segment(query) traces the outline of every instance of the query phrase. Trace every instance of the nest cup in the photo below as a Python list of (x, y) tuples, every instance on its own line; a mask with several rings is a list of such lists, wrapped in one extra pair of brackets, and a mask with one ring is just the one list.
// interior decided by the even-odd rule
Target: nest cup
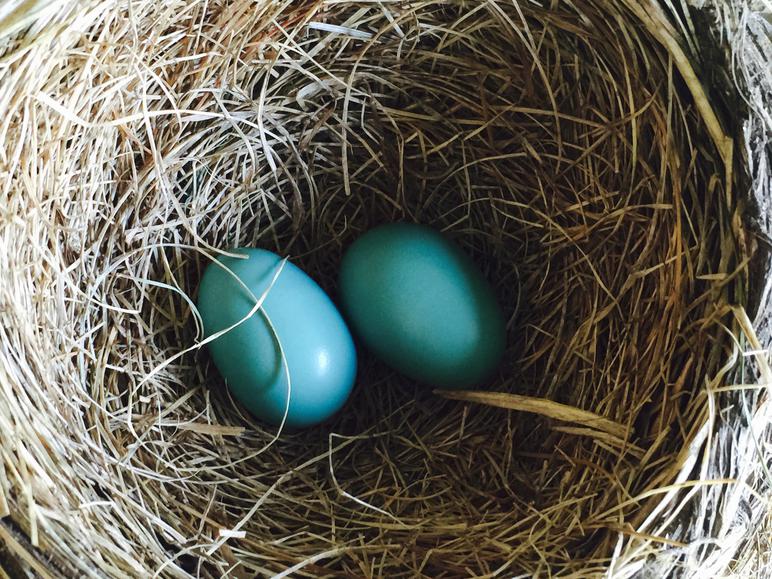
[[(3, 22), (20, 24), (4, 38), (0, 97), (2, 153), (0, 411), (0, 562), (11, 576), (427, 576), (663, 576), (762, 569), (770, 550), (763, 525), (768, 498), (769, 414), (763, 387), (772, 377), (752, 321), (763, 300), (763, 256), (749, 218), (748, 191), (759, 182), (758, 152), (743, 141), (742, 116), (755, 114), (734, 91), (715, 96), (694, 59), (700, 11), (671, 13), (651, 2), (376, 2), (142, 2), (63, 2), (34, 13), (8, 11)], [(325, 425), (298, 432), (280, 432), (254, 420), (232, 399), (206, 354), (194, 304), (201, 272), (219, 253), (233, 246), (259, 246), (290, 257), (334, 297), (340, 256), (354, 239), (375, 225), (399, 220), (429, 224), (445, 232), (473, 258), (493, 284), (508, 321), (506, 357), (493, 380), (478, 392), (430, 393), (362, 353), (356, 389), (346, 407)], [(732, 72), (728, 58), (714, 65)]]

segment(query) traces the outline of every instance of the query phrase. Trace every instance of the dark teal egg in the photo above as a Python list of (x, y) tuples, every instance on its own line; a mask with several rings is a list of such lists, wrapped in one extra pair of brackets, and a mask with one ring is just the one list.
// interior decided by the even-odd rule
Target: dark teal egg
[(409, 377), (440, 388), (459, 389), (478, 386), (491, 376), (504, 353), (505, 328), (502, 314), (492, 289), (470, 258), (438, 231), (422, 225), (396, 223), (375, 228), (358, 239), (345, 254), (340, 273), (340, 294), (344, 311), (353, 329), (367, 347), (385, 362)]
[[(289, 401), (286, 426), (305, 427), (324, 421), (342, 407), (351, 392), (356, 372), (356, 352), (350, 333), (338, 310), (322, 289), (301, 270), (290, 262), (285, 262), (272, 287), (271, 283), (282, 264), (281, 257), (262, 249), (237, 249), (230, 252), (243, 255), (247, 258), (221, 257), (207, 267), (199, 287), (198, 306), (206, 336), (211, 336), (235, 324), (249, 313), (267, 289), (271, 287), (259, 311), (242, 323), (208, 344), (212, 358), (236, 398), (255, 416), (274, 425), (280, 425)], [(282, 359), (282, 349), (289, 369), (289, 380)]]

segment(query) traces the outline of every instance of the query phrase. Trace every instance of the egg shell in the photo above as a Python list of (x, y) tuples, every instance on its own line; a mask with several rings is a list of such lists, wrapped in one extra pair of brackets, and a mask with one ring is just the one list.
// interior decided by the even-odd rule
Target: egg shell
[[(241, 248), (228, 252), (243, 255), (247, 259), (224, 256), (207, 266), (199, 287), (198, 306), (206, 336), (210, 336), (236, 323), (246, 316), (269, 287), (261, 309), (245, 321), (207, 344), (214, 362), (235, 397), (255, 416), (274, 425), (281, 424), (287, 405), (288, 391), (292, 388), (285, 426), (300, 428), (322, 422), (341, 408), (352, 390), (356, 372), (356, 351), (351, 335), (340, 313), (324, 291), (298, 267), (288, 261), (284, 264), (272, 288), (271, 283), (282, 263), (282, 258), (269, 251), (252, 248)], [(289, 381), (281, 356), (282, 348), (289, 368)]]
[(415, 380), (445, 389), (459, 389), (477, 387), (489, 378), (501, 360), (505, 343), (505, 327), (502, 314), (492, 288), (469, 257), (440, 232), (425, 226), (406, 223), (394, 223), (375, 228), (357, 239), (344, 256), (340, 272), (339, 289), (343, 308), (351, 327), (369, 349), (390, 366)]

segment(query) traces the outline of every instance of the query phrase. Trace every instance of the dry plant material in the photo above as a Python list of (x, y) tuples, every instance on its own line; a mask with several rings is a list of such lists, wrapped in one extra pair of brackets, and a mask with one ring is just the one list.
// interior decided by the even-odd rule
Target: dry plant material
[[(733, 141), (723, 132), (679, 48), (679, 34), (649, 2), (459, 2), (82, 1), (51, 8), (26, 35), (4, 36), (0, 70), (0, 191), (0, 510), (24, 530), (39, 560), (64, 575), (195, 576), (514, 576), (631, 577), (643, 568), (661, 577), (702, 564), (724, 572), (758, 527), (770, 441), (763, 388), (727, 388), (768, 372), (764, 354), (744, 355), (754, 332), (746, 317), (749, 247), (735, 195), (742, 172), (731, 172)], [(202, 338), (192, 303), (202, 270), (219, 250), (255, 244), (290, 256), (332, 294), (341, 252), (363, 230), (398, 219), (435, 224), (484, 266), (509, 316), (509, 351), (489, 390), (447, 400), (416, 387), (364, 356), (356, 391), (346, 409), (324, 427), (279, 435), (252, 420), (229, 396), (203, 350), (182, 353)]]
[(439, 390), (434, 392), (450, 400), (459, 400), (480, 403), (496, 407), (532, 413), (562, 421), (581, 424), (622, 439), (626, 438), (626, 431), (625, 427), (594, 413), (544, 399), (504, 393), (467, 391), (443, 391)]

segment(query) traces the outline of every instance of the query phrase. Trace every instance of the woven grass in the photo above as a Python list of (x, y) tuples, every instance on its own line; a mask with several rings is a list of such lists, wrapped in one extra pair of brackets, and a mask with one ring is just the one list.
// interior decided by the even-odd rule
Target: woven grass
[[(22, 11), (7, 11), (0, 69), (0, 457), (0, 532), (10, 572), (53, 576), (276, 577), (644, 576), (763, 572), (769, 565), (770, 412), (765, 393), (772, 376), (756, 327), (764, 243), (752, 225), (749, 189), (758, 179), (737, 126), (750, 107), (727, 111), (704, 84), (688, 31), (698, 29), (680, 8), (673, 19), (655, 2), (580, 0), (543, 7), (531, 2), (309, 2), (138, 1), (31, 3)], [(300, 432), (278, 432), (252, 420), (230, 396), (203, 348), (193, 303), (200, 274), (216, 253), (236, 245), (261, 246), (289, 256), (334, 296), (337, 266), (344, 248), (369, 227), (398, 219), (428, 223), (445, 231), (474, 258), (494, 285), (508, 318), (508, 350), (499, 373), (487, 388), (469, 393), (430, 392), (398, 376), (362, 352), (356, 390), (346, 407), (328, 424)]]

